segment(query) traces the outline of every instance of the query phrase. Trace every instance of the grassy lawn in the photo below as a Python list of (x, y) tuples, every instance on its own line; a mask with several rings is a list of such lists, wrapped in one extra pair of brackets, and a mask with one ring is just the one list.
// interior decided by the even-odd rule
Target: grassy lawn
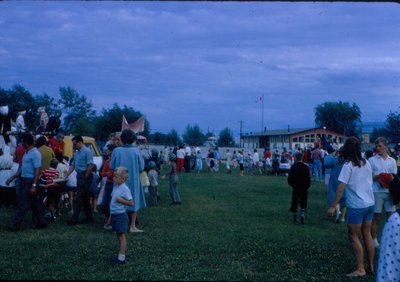
[[(83, 224), (71, 227), (66, 224), (69, 216), (65, 210), (60, 222), (52, 223), (46, 230), (34, 230), (30, 228), (30, 215), (26, 216), (21, 232), (13, 233), (7, 231), (6, 226), (14, 211), (0, 207), (0, 232), (1, 236), (0, 269), (0, 279), (129, 280), (213, 280), (242, 281), (246, 280), (303, 281), (347, 281), (345, 274), (354, 269), (354, 258), (347, 238), (346, 225), (333, 223), (333, 219), (326, 217), (327, 208), (325, 186), (314, 182), (309, 192), (309, 206), (305, 225), (293, 224), (289, 210), (291, 193), (284, 176), (249, 176), (239, 177), (237, 170), (230, 175), (223, 170), (216, 174), (200, 173), (181, 174), (179, 187), (182, 199), (182, 206), (169, 206), (168, 180), (160, 181), (161, 204), (157, 207), (148, 207), (139, 213), (141, 227), (146, 232), (141, 234), (128, 234), (127, 264), (120, 266), (111, 266), (109, 261), (117, 255), (117, 239), (113, 232), (102, 229), (103, 216), (96, 215), (94, 224)], [(369, 277), (350, 280), (365, 281), (374, 281), (374, 277)]]

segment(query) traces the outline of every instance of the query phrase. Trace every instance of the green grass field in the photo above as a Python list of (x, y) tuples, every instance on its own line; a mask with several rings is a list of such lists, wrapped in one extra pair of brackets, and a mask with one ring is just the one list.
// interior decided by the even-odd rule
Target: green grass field
[(305, 225), (292, 223), (289, 210), (291, 193), (284, 176), (239, 176), (237, 170), (230, 175), (223, 170), (216, 174), (202, 173), (181, 174), (179, 187), (182, 199), (182, 206), (169, 206), (168, 180), (160, 181), (161, 204), (157, 207), (149, 207), (139, 212), (140, 226), (145, 232), (141, 234), (128, 234), (127, 264), (120, 266), (113, 266), (108, 262), (117, 255), (118, 248), (115, 234), (102, 228), (105, 220), (101, 214), (96, 215), (94, 224), (67, 225), (68, 216), (65, 210), (60, 222), (52, 223), (44, 230), (31, 230), (30, 214), (26, 216), (21, 231), (14, 233), (7, 231), (6, 227), (14, 211), (4, 208), (0, 209), (1, 240), (0, 265), (0, 279), (99, 280), (173, 280), (282, 281), (373, 281), (374, 277), (347, 280), (345, 274), (354, 269), (354, 258), (347, 237), (346, 225), (334, 223), (332, 218), (326, 218), (327, 207), (325, 187), (319, 183), (312, 185), (309, 192), (309, 207)]

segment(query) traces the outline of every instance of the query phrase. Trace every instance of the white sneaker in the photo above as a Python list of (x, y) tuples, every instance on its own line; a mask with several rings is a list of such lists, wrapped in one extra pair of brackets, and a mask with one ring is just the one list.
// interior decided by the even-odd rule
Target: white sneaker
[(133, 227), (131, 226), (129, 230), (130, 233), (141, 233), (145, 231), (139, 229), (135, 227)]
[(112, 228), (112, 226), (110, 224), (106, 223), (105, 223), (103, 227), (105, 230), (111, 230)]
[(374, 240), (373, 238), (373, 242), (374, 248), (379, 249), (380, 244), (379, 243), (376, 237)]

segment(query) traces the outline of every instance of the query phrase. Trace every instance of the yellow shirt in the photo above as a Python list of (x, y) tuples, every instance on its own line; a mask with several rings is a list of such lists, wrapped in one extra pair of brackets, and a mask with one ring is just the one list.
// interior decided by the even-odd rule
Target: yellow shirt
[(49, 147), (45, 145), (42, 145), (42, 146), (38, 148), (38, 150), (40, 153), (42, 157), (42, 165), (41, 170), (43, 171), (49, 168), (50, 166), (50, 161), (55, 158), (55, 155), (52, 149)]

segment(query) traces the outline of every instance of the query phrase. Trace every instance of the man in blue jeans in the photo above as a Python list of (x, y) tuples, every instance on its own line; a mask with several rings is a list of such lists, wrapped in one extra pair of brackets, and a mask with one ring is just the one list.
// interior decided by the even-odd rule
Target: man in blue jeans
[(40, 174), (41, 164), (41, 154), (34, 146), (34, 137), (30, 134), (24, 134), (22, 137), (22, 142), (23, 146), (26, 151), (23, 157), (21, 166), (16, 174), (11, 177), (6, 181), (7, 185), (17, 177), (21, 176), (20, 181), (21, 188), (20, 199), (16, 213), (9, 228), (10, 231), (19, 231), (21, 223), (24, 217), (32, 206), (33, 217), (36, 224), (33, 228), (44, 228), (47, 226), (44, 214), (40, 193), (38, 193), (37, 188)]
[(311, 153), (311, 157), (313, 161), (313, 166), (312, 170), (314, 175), (314, 181), (317, 181), (321, 182), (322, 180), (322, 160), (324, 156), (324, 152), (321, 150), (319, 145), (317, 144), (315, 148)]

